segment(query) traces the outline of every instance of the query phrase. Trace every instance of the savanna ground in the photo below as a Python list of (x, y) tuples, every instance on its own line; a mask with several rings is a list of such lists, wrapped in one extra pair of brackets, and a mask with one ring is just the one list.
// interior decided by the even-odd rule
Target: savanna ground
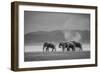
[(77, 51), (75, 52), (71, 51), (69, 52), (44, 52), (46, 53), (40, 52), (29, 52), (25, 53), (24, 60), (25, 61), (39, 61), (52, 60), (63, 60), (67, 59), (65, 60), (70, 59), (85, 59), (90, 58), (90, 51)]
[[(84, 44), (83, 49), (82, 51), (77, 50), (75, 51), (67, 51), (63, 52), (61, 48), (56, 47), (57, 51), (55, 52), (51, 52), (51, 50), (48, 52), (43, 52), (43, 49), (39, 47), (43, 47), (41, 46), (25, 46), (25, 48), (31, 48), (29, 49), (25, 49), (24, 56), (24, 61), (28, 62), (29, 61), (41, 61), (54, 60), (65, 60), (78, 59), (86, 59), (90, 58), (90, 52), (89, 47), (90, 49), (89, 45), (85, 45)], [(34, 49), (35, 48), (37, 49)]]

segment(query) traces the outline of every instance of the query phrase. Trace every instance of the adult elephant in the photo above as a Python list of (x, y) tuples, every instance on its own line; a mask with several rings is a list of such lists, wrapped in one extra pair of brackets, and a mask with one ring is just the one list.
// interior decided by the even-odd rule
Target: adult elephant
[(65, 50), (70, 51), (71, 48), (73, 52), (74, 50), (75, 52), (75, 45), (73, 43), (69, 42), (62, 42), (59, 44), (59, 48), (62, 48), (63, 53)]
[(47, 50), (45, 51), (48, 52), (51, 47), (53, 53), (53, 51), (56, 51), (55, 45), (51, 43), (45, 42), (43, 45), (43, 51)]
[(82, 44), (78, 42), (74, 41), (69, 41), (75, 45), (75, 48), (79, 48), (82, 52)]
[(78, 48), (81, 50), (82, 50), (82, 45), (78, 42), (74, 41), (70, 41), (68, 42), (62, 42), (59, 44), (59, 48), (63, 48), (62, 49), (64, 52), (66, 48), (67, 51), (70, 51), (72, 48), (72, 51), (75, 51), (77, 47)]

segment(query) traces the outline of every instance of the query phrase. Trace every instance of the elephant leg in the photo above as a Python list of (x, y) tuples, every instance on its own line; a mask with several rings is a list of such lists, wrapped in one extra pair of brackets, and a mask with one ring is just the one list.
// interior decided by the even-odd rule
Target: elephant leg
[(75, 47), (72, 47), (72, 51), (75, 51)]
[(80, 48), (80, 51), (82, 51), (82, 48)]
[(45, 50), (47, 53), (47, 48)]
[(49, 50), (48, 46), (46, 49), (46, 52), (50, 51)]
[(54, 50), (54, 48), (52, 48), (52, 53)]
[(44, 51), (44, 46), (43, 48), (43, 53)]
[(80, 48), (81, 52), (82, 50), (82, 45)]
[(64, 53), (65, 49), (63, 46), (63, 51)]
[(53, 49), (56, 51), (56, 48)]
[(45, 47), (43, 47), (43, 52), (45, 52)]
[(70, 51), (70, 48), (67, 48), (67, 51)]

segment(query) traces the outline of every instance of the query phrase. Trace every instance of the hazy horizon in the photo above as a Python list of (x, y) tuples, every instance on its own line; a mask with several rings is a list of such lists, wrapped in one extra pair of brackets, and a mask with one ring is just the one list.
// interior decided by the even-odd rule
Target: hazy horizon
[(24, 11), (24, 34), (30, 33), (31, 32), (44, 31), (48, 31), (63, 30), (90, 30), (90, 14), (86, 14), (72, 13), (65, 13), (51, 12), (45, 12), (31, 11)]

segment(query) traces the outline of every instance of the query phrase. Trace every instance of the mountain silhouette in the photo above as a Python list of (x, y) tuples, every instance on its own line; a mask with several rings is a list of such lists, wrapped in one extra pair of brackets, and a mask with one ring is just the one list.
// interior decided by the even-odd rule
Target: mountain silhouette
[(32, 32), (25, 35), (24, 34), (25, 37), (24, 38), (25, 44), (32, 44), (36, 43), (49, 42), (59, 42), (63, 40), (65, 40), (64, 35), (62, 32), (63, 31), (61, 31), (57, 30), (59, 31), (54, 31), (48, 32), (44, 31)]
[[(70, 39), (68, 38), (73, 39), (74, 37), (77, 38), (77, 35), (76, 33), (78, 33), (80, 36), (80, 40), (79, 41), (83, 43), (90, 43), (90, 31), (84, 30), (86, 31), (76, 30), (70, 30), (72, 31), (66, 30), (57, 30), (55, 31), (43, 31), (31, 32), (27, 34), (24, 35), (24, 44), (27, 45), (32, 45), (41, 43), (46, 42), (53, 42), (58, 43), (62, 41), (67, 41), (65, 35), (65, 31), (66, 33), (67, 31), (66, 36), (68, 32), (69, 34), (70, 32), (70, 36), (67, 38)], [(76, 36), (73, 35), (76, 34), (76, 35)]]

